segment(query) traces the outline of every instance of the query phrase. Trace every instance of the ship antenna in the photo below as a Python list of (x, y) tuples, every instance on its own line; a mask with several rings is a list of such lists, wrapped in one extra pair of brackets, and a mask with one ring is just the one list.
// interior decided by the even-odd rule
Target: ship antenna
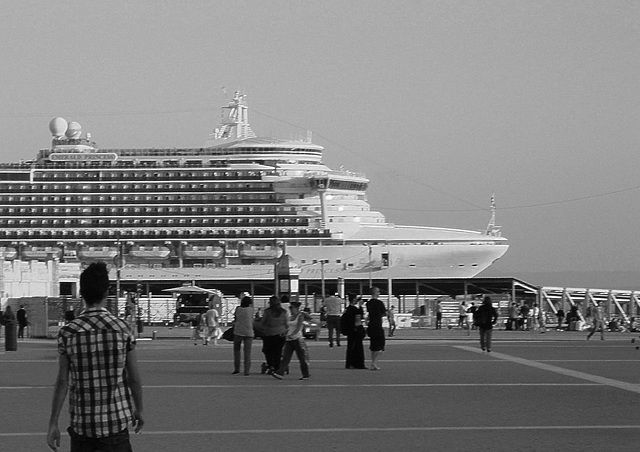
[(496, 226), (496, 213), (495, 194), (492, 194), (491, 201), (491, 217), (486, 231), (486, 235), (495, 236), (500, 236), (501, 234), (500, 230), (500, 226)]

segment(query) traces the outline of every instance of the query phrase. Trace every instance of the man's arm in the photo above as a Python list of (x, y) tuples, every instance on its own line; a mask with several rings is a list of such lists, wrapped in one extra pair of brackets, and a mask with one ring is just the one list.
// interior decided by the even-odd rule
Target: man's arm
[(143, 408), (142, 385), (137, 360), (137, 352), (133, 350), (128, 352), (126, 363), (126, 377), (130, 387), (134, 405), (134, 409), (133, 413), (134, 417), (134, 421), (135, 433), (139, 433), (142, 429), (144, 425)]
[(58, 373), (55, 384), (51, 412), (47, 436), (47, 442), (49, 446), (53, 451), (57, 451), (60, 446), (60, 433), (58, 425), (59, 416), (65, 401), (68, 390), (69, 374), (69, 359), (67, 355), (61, 355), (59, 357)]

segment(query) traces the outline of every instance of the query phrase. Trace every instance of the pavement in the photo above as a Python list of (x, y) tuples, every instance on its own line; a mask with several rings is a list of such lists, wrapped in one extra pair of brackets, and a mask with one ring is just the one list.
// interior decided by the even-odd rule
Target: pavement
[[(468, 336), (461, 330), (405, 329), (389, 340), (380, 362), (382, 371), (344, 369), (345, 346), (329, 348), (324, 329), (319, 341), (308, 341), (311, 360), (311, 379), (302, 382), (296, 361), (282, 382), (260, 373), (260, 342), (255, 340), (252, 350), (252, 368), (250, 376), (232, 375), (232, 343), (221, 341), (218, 346), (192, 346), (188, 328), (145, 329), (137, 348), (144, 388), (146, 426), (141, 434), (132, 436), (133, 448), (136, 452), (190, 450), (257, 451), (417, 451), (529, 451), (640, 450), (640, 353), (630, 339), (640, 340), (639, 334), (609, 333), (602, 342), (597, 335), (587, 342), (585, 332), (527, 332), (495, 330), (492, 353), (483, 353), (478, 346), (477, 331)], [(20, 340), (17, 352), (0, 352), (0, 450), (21, 451), (47, 450), (45, 436), (57, 364), (55, 340)], [(68, 420), (65, 406), (59, 427), (64, 428)], [(63, 435), (62, 450), (69, 450), (68, 436)], [(157, 340), (150, 339), (155, 329)]]

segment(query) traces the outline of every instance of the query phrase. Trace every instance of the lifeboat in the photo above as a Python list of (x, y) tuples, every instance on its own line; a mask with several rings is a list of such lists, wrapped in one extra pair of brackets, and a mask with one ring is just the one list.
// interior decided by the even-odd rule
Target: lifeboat
[(183, 249), (183, 257), (190, 259), (221, 259), (224, 255), (224, 248), (217, 246), (193, 246)]
[(62, 249), (58, 247), (38, 247), (35, 246), (31, 247), (27, 247), (23, 248), (21, 255), (23, 260), (51, 260), (56, 258), (60, 259), (63, 253)]
[(166, 247), (162, 246), (140, 246), (132, 248), (129, 252), (129, 256), (139, 259), (146, 260), (166, 260), (170, 255), (170, 249)]
[(254, 259), (276, 259), (282, 256), (283, 251), (280, 247), (270, 246), (244, 245), (239, 248), (239, 254), (241, 258)]
[(78, 251), (78, 256), (81, 260), (85, 261), (89, 260), (112, 261), (118, 254), (118, 248), (114, 247), (98, 247), (89, 246), (83, 247)]
[(12, 261), (10, 260), (14, 260), (17, 256), (17, 251), (15, 248), (9, 247), (0, 247), (0, 256), (2, 256), (2, 259)]

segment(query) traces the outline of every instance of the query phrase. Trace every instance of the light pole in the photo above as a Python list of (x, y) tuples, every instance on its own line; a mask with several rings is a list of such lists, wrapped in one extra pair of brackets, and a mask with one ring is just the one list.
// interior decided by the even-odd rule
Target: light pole
[(321, 265), (321, 293), (323, 301), (324, 301), (326, 293), (325, 292), (325, 276), (324, 265), (329, 262), (328, 260), (324, 259), (323, 259), (319, 261)]
[(368, 247), (368, 267), (369, 287), (369, 291), (372, 287), (372, 245), (369, 243), (364, 243), (363, 245)]
[(117, 252), (116, 256), (114, 258), (114, 262), (116, 269), (116, 292), (115, 311), (117, 318), (119, 315), (119, 299), (121, 288), (121, 277), (122, 255), (122, 243), (119, 237), (116, 242)]

